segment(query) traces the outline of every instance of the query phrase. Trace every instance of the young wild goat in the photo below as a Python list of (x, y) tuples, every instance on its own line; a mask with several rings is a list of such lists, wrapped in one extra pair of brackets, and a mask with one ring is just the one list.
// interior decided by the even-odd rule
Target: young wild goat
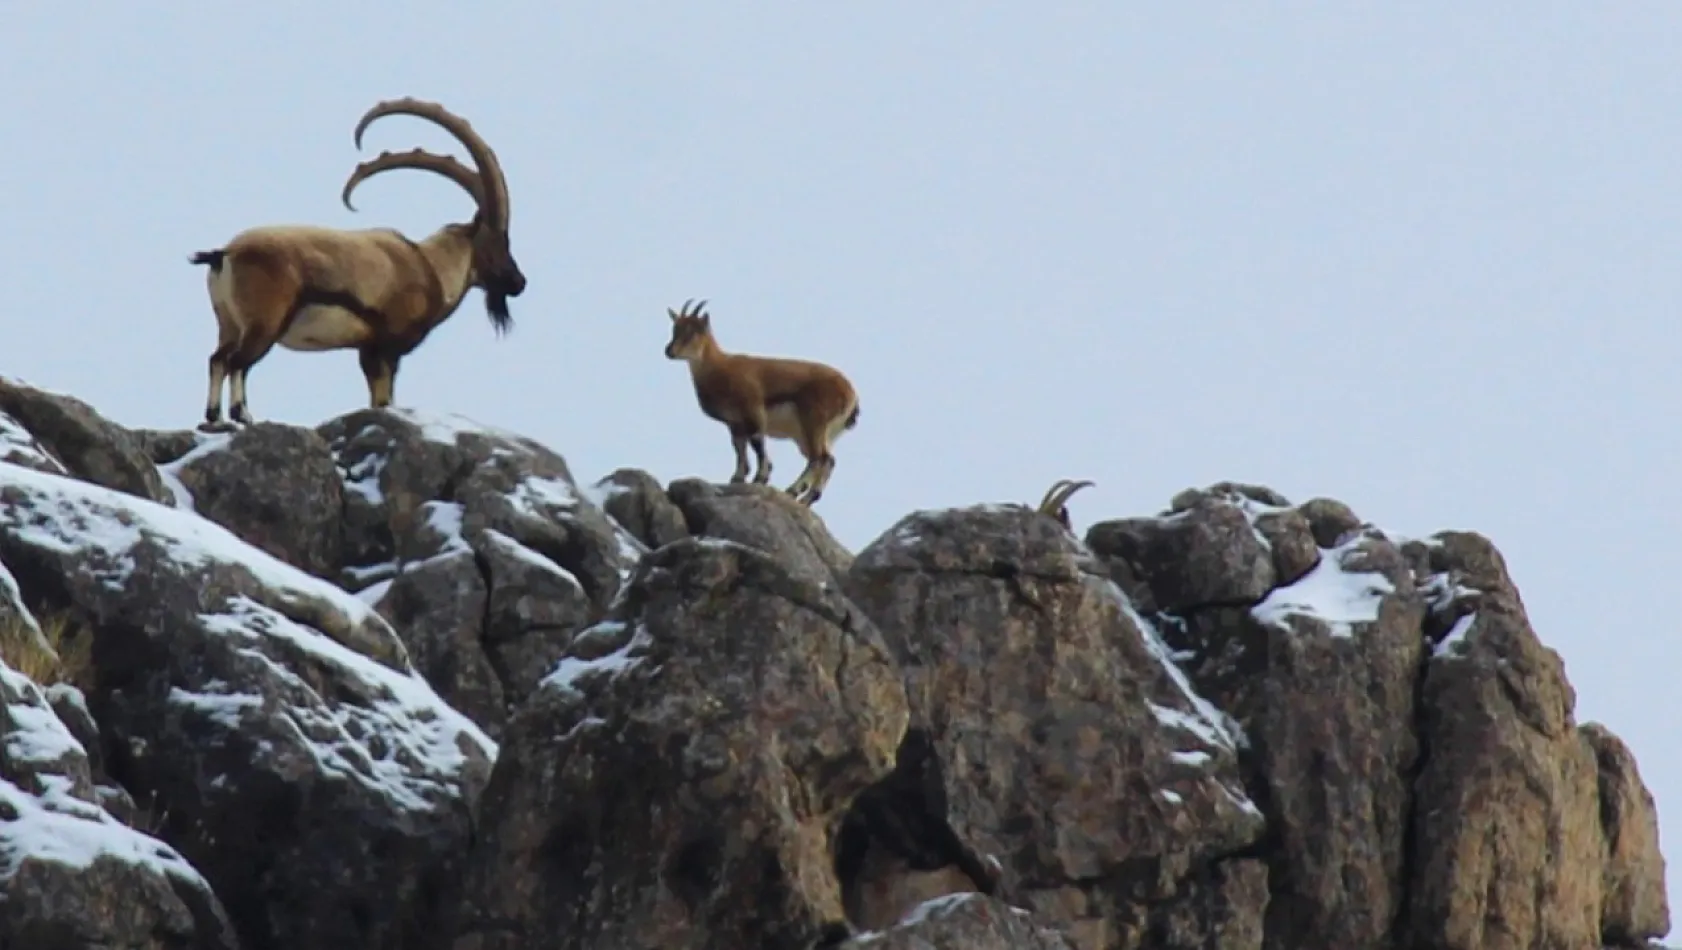
[(223, 379), (229, 379), (232, 420), (250, 423), (245, 391), (248, 372), (277, 343), (296, 352), (357, 348), (373, 408), (391, 405), (398, 362), (455, 312), (470, 288), (482, 288), (491, 325), (500, 336), (512, 325), (507, 299), (521, 295), (527, 282), (510, 251), (508, 187), (495, 154), (466, 121), (437, 104), (406, 98), (378, 102), (357, 123), (353, 136), (358, 149), (367, 126), (384, 115), (407, 114), (430, 120), (460, 139), (478, 168), (472, 171), (453, 158), (416, 148), (404, 153), (385, 152), (357, 166), (343, 187), (340, 200), (351, 210), (350, 195), (360, 182), (387, 170), (407, 168), (433, 172), (455, 181), (474, 199), (477, 209), (468, 224), (450, 223), (417, 242), (390, 228), (344, 230), (304, 225), (255, 227), (242, 232), (222, 248), (193, 254), (191, 263), (208, 265), (207, 286), (218, 325), (218, 344), (209, 361), (209, 388), (203, 429), (220, 427)]
[(1072, 531), (1071, 521), (1066, 505), (1069, 498), (1080, 489), (1093, 486), (1094, 482), (1087, 480), (1078, 481), (1067, 479), (1059, 479), (1048, 491), (1037, 508), (1037, 512), (1052, 516), (1066, 530)]
[(787, 492), (808, 507), (820, 499), (836, 465), (831, 449), (842, 433), (858, 424), (859, 400), (851, 383), (840, 371), (823, 364), (800, 360), (761, 357), (725, 352), (714, 338), (704, 301), (693, 307), (687, 301), (681, 313), (667, 309), (672, 322), (672, 336), (664, 351), (668, 359), (687, 361), (702, 412), (729, 427), (737, 465), (730, 483), (744, 483), (748, 468), (746, 449), (751, 444), (758, 459), (754, 483), (767, 484), (772, 468), (765, 446), (766, 437), (796, 441), (808, 464)]

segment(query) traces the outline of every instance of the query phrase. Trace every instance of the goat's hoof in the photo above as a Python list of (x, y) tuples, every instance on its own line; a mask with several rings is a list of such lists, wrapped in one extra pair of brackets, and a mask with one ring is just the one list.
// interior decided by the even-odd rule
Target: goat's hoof
[(728, 485), (736, 485), (745, 484), (747, 480), (745, 475), (735, 475), (729, 479)]
[(234, 431), (235, 427), (232, 423), (218, 419), (216, 420), (207, 420), (201, 423), (196, 427), (198, 431), (211, 434), (219, 434)]

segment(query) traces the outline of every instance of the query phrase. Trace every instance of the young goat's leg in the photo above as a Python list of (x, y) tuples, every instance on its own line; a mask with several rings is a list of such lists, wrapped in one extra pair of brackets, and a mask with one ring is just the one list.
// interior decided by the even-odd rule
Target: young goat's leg
[(785, 491), (797, 501), (806, 503), (805, 494), (809, 491), (817, 471), (819, 458), (812, 426), (803, 418), (800, 433), (795, 441), (806, 460), (806, 464), (799, 476)]
[[(768, 483), (772, 470), (765, 443), (769, 420), (763, 406), (757, 406), (747, 414), (746, 424), (742, 427), (742, 433), (754, 450), (756, 458), (756, 466), (753, 482), (759, 485)], [(741, 470), (745, 473), (745, 467)]]
[(803, 502), (809, 506), (814, 504), (822, 497), (836, 465), (836, 460), (832, 450), (833, 444), (845, 425), (808, 420), (802, 425), (807, 434), (802, 444), (805, 451), (808, 447), (812, 473)]
[(772, 469), (772, 464), (767, 453), (766, 436), (762, 431), (750, 436), (750, 443), (755, 453), (757, 462), (756, 472), (753, 480), (755, 484), (764, 485), (769, 482)]
[(807, 505), (815, 504), (823, 495), (835, 467), (836, 461), (834, 456), (827, 448), (816, 462), (817, 471), (814, 476), (805, 501)]
[(730, 484), (740, 484), (746, 482), (748, 470), (747, 448), (750, 440), (747, 427), (736, 425), (730, 427), (732, 444), (736, 460), (736, 466), (730, 480)]

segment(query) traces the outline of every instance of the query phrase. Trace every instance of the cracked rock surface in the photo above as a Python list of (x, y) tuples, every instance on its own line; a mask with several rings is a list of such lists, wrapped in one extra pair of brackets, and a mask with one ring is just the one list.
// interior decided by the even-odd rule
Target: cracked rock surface
[(855, 555), (833, 539), (821, 514), (768, 487), (671, 480), (626, 467), (581, 483), (558, 453), (527, 438), (443, 413), (356, 410), (313, 428), (264, 423), (227, 433), (127, 430), (72, 398), (0, 379), (0, 827), (0, 948), (507, 950), (669, 948), (1064, 950), (1582, 950), (1649, 947), (1670, 928), (1656, 813), (1633, 753), (1606, 725), (1579, 722), (1563, 661), (1537, 637), (1498, 549), (1473, 531), (1398, 539), (1330, 497), (1294, 503), (1264, 486), (1228, 482), (1185, 490), (1155, 515), (1099, 520), (1078, 535), (1020, 504), (983, 504), (908, 513)]

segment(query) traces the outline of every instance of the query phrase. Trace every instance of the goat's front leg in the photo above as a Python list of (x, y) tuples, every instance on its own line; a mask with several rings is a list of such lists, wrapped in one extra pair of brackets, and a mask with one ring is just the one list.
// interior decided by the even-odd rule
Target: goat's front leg
[(748, 431), (743, 427), (733, 427), (731, 429), (732, 444), (736, 460), (736, 464), (733, 474), (730, 479), (730, 484), (740, 484), (746, 481), (748, 470), (747, 448), (749, 441)]
[(758, 432), (750, 437), (750, 443), (755, 453), (757, 461), (756, 473), (753, 480), (755, 484), (764, 485), (769, 482), (772, 469), (766, 446), (765, 436), (763, 432)]
[(359, 352), (359, 362), (365, 377), (369, 393), (369, 404), (371, 408), (380, 409), (389, 407), (393, 401), (395, 379), (399, 362), (397, 357), (384, 353), (373, 347), (364, 347)]

